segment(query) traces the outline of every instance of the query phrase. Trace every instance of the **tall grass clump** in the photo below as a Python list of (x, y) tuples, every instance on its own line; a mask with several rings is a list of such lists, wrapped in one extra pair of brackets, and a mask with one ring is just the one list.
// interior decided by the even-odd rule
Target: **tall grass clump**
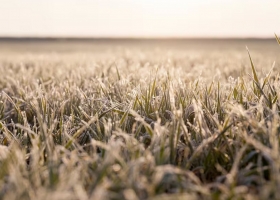
[[(280, 162), (279, 158), (280, 108), (279, 101), (280, 87), (278, 63), (272, 63), (270, 67), (256, 65), (250, 52), (245, 64), (239, 64), (244, 58), (238, 54), (238, 59), (228, 61), (216, 59), (218, 57), (197, 57), (196, 54), (180, 52), (170, 53), (163, 50), (130, 51), (83, 56), (78, 53), (71, 55), (63, 54), (59, 57), (53, 54), (30, 54), (23, 56), (15, 53), (0, 60), (0, 139), (0, 199), (7, 199), (280, 199)], [(230, 78), (224, 74), (231, 74)]]

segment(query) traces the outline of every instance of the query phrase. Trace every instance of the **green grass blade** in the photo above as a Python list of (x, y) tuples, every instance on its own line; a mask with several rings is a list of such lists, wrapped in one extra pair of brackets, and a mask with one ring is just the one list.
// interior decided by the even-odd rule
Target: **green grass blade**
[(74, 134), (70, 140), (69, 140), (65, 146), (66, 149), (70, 148), (70, 147), (73, 143), (75, 139), (81, 135), (88, 127), (89, 126), (93, 123), (97, 121), (99, 119), (97, 118), (99, 117), (95, 116), (90, 120), (89, 121), (89, 122), (83, 126), (75, 133)]
[(247, 48), (246, 46), (247, 50), (250, 60), (251, 66), (253, 74), (253, 75), (255, 82), (259, 83), (259, 79), (258, 79), (254, 64), (253, 63), (250, 53), (248, 47)]
[(123, 115), (120, 121), (120, 126), (122, 126), (124, 124), (125, 120), (127, 117), (129, 113), (130, 107), (129, 107), (125, 113)]

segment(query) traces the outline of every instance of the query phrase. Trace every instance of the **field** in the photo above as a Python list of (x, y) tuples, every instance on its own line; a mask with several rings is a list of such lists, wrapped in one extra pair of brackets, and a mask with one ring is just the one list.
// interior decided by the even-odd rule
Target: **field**
[[(0, 199), (101, 199), (247, 199), (280, 199), (280, 149), (279, 144), (280, 124), (279, 105), (280, 85), (280, 48), (275, 39), (257, 40), (235, 40), (231, 39), (219, 40), (197, 39), (193, 40), (118, 40), (74, 41), (52, 40), (41, 41), (11, 40), (0, 40)], [(250, 54), (245, 50), (248, 45)]]

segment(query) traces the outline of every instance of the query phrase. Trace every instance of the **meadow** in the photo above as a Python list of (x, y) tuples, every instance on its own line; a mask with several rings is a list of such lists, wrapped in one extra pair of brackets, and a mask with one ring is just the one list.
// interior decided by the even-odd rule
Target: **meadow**
[(275, 39), (253, 40), (203, 40), (134, 40), (60, 41), (0, 41), (0, 199), (101, 199), (225, 199), (280, 199), (280, 149), (279, 144), (280, 124), (279, 105), (280, 85), (280, 47)]

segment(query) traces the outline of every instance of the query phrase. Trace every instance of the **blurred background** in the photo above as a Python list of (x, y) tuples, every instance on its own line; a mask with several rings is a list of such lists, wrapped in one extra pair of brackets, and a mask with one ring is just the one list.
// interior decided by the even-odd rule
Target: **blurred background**
[(273, 37), (274, 32), (280, 32), (280, 0), (206, 0), (198, 0), (194, 1), (188, 0), (81, 0), (1, 0), (0, 13), (0, 37), (69, 37), (124, 38), (200, 38), (269, 38)]
[(159, 48), (193, 50), (223, 50), (227, 49), (244, 50), (246, 45), (253, 50), (262, 50), (274, 52), (277, 47), (274, 37), (274, 33), (280, 34), (280, 0), (206, 0), (199, 0), (193, 1), (187, 0), (83, 0), (1, 0), (0, 11), (0, 51), (36, 51), (90, 51), (121, 47)]

